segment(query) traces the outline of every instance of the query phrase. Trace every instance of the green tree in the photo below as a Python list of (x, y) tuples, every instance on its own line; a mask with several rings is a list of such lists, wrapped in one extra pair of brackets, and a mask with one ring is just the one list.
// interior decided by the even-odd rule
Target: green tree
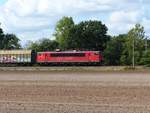
[(130, 65), (133, 63), (133, 59), (134, 57), (134, 61), (136, 65), (140, 64), (143, 53), (145, 51), (144, 47), (145, 48), (144, 44), (145, 42), (144, 40), (145, 36), (144, 27), (139, 24), (136, 24), (135, 27), (128, 32), (127, 38), (124, 49), (123, 54), (121, 59), (122, 59), (123, 64)]
[(56, 40), (53, 41), (49, 39), (43, 38), (45, 39), (41, 39), (35, 42), (30, 42), (32, 41), (28, 42), (29, 43), (25, 46), (28, 46), (25, 48), (34, 50), (38, 52), (47, 51), (53, 51), (57, 49), (58, 47), (58, 42), (54, 41)]
[(69, 37), (70, 30), (73, 26), (74, 28), (74, 22), (72, 18), (73, 17), (64, 17), (59, 21), (58, 21), (56, 26), (54, 36), (56, 37), (56, 41), (59, 43), (59, 47), (63, 50), (66, 49), (67, 45), (68, 47), (67, 43), (66, 43)]
[(144, 47), (146, 48), (150, 48), (150, 38), (148, 36), (146, 40), (145, 38), (145, 43), (146, 43), (148, 44)]
[(17, 39), (17, 36), (13, 34), (6, 34), (4, 37), (3, 41), (4, 45), (3, 44), (3, 49), (20, 49), (21, 47), (20, 43), (18, 42), (20, 41), (18, 37)]
[(141, 60), (141, 64), (145, 65), (146, 66), (150, 66), (150, 49), (148, 49), (144, 54)]
[(32, 41), (28, 41), (25, 46), (24, 48), (27, 49), (34, 50), (38, 52), (39, 50), (39, 42), (38, 41), (34, 42)]
[(58, 47), (58, 43), (55, 41), (53, 41), (49, 39), (42, 39), (41, 41), (40, 39), (40, 44), (39, 45), (40, 51), (53, 51), (57, 49)]
[(0, 29), (0, 49), (4, 48), (3, 47), (3, 45), (4, 33), (1, 27)]
[(0, 49), (20, 49), (21, 47), (21, 45), (19, 43), (20, 40), (19, 39), (16, 35), (12, 34), (4, 34), (3, 30), (2, 29), (1, 27), (0, 29)]
[(98, 50), (102, 51), (106, 48), (107, 40), (108, 42), (110, 38), (107, 34), (107, 30), (108, 30), (106, 26), (105, 25), (100, 22), (102, 21), (90, 21), (92, 20), (88, 21), (82, 22), (74, 26), (70, 31), (69, 37), (67, 41), (68, 45), (67, 49), (71, 49), (73, 48), (85, 50)]
[(104, 61), (106, 65), (120, 65), (122, 64), (121, 59), (122, 53), (124, 49), (124, 44), (126, 40), (127, 36), (126, 34), (123, 34), (121, 35), (110, 38), (112, 39), (107, 43), (107, 47), (104, 52)]

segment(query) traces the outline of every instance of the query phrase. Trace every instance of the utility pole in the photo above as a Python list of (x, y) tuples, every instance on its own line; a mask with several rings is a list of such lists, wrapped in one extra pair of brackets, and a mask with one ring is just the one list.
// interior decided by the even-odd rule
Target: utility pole
[(145, 41), (145, 52), (147, 52), (148, 47), (148, 43), (147, 42), (148, 36), (146, 36)]
[(132, 65), (134, 69), (135, 67), (135, 40), (133, 36), (133, 48), (132, 53), (133, 51), (132, 60)]

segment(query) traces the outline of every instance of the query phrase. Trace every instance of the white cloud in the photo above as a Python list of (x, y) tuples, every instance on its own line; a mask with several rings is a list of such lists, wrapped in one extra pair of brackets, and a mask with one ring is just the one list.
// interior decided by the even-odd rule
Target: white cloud
[[(52, 32), (57, 21), (63, 16), (72, 16), (74, 17), (76, 21), (80, 21), (83, 19), (93, 19), (97, 18), (101, 20), (108, 25), (109, 31), (113, 34), (123, 33), (130, 29), (133, 25), (140, 21), (145, 27), (148, 20), (149, 22), (148, 17), (146, 12), (149, 12), (149, 8), (147, 8), (149, 3), (148, 0), (8, 0), (8, 2), (2, 6), (0, 6), (0, 21), (2, 24), (3, 29), (7, 32), (18, 34), (24, 41), (27, 37), (33, 37), (32, 40), (35, 39), (42, 37), (49, 36), (53, 33)], [(145, 20), (142, 18), (146, 18)]]
[(129, 12), (125, 11), (119, 11), (117, 12), (113, 12), (110, 17), (110, 22), (113, 23), (111, 22), (119, 23), (117, 22), (121, 23), (119, 22), (130, 23), (135, 23), (139, 21), (140, 21), (140, 16), (141, 16), (140, 12), (136, 11), (127, 11)]
[(142, 22), (142, 18), (141, 17), (143, 16), (143, 12), (139, 10), (123, 11), (124, 10), (120, 11), (116, 11), (111, 13), (108, 20), (107, 19), (107, 24), (110, 29), (111, 29), (110, 33), (113, 34), (125, 33), (130, 29), (137, 23), (141, 23)]

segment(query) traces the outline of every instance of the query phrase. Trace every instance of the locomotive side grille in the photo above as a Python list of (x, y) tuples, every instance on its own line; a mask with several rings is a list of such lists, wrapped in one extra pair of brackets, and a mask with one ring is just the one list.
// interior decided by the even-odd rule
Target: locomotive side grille
[(85, 57), (85, 53), (54, 53), (50, 55), (52, 56), (50, 57)]

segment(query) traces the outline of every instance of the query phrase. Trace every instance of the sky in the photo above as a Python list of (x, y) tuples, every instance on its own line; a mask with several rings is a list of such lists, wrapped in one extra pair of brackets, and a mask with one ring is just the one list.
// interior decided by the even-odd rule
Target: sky
[(112, 35), (116, 35), (126, 33), (132, 28), (134, 27), (136, 23), (139, 23), (145, 27), (146, 35), (150, 35), (150, 0), (0, 0), (0, 20), (1, 26), (3, 29), (5, 33), (13, 33), (17, 35), (22, 41), (23, 42), (25, 42), (29, 40), (37, 40), (41, 38), (53, 38), (52, 34), (54, 33), (55, 26), (58, 20), (59, 20), (64, 16), (72, 16), (76, 24), (82, 21), (89, 20), (99, 20), (103, 22), (108, 28), (108, 34)]
[(0, 5), (5, 3), (7, 1), (5, 0), (0, 0)]

